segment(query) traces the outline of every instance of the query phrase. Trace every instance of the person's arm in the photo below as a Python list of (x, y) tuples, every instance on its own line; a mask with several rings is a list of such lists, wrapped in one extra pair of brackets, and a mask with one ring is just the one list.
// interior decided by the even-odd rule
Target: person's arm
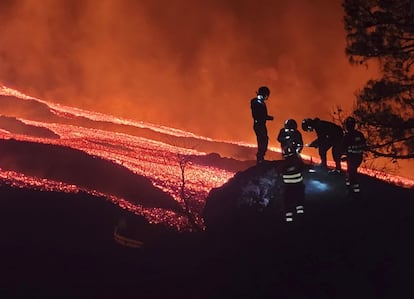
[(267, 108), (265, 104), (264, 103), (265, 113), (266, 117), (265, 115), (266, 120), (272, 120), (275, 118), (272, 116), (268, 115)]
[(284, 134), (283, 134), (285, 129), (282, 128), (282, 130), (281, 128), (277, 137), (277, 141), (280, 143), (282, 143), (282, 142), (284, 139)]
[(300, 132), (298, 131), (296, 131), (297, 137), (297, 153), (301, 153), (302, 150), (304, 145), (302, 136)]
[(306, 146), (311, 147), (318, 148), (319, 146), (320, 141), (318, 137), (317, 139), (314, 140)]

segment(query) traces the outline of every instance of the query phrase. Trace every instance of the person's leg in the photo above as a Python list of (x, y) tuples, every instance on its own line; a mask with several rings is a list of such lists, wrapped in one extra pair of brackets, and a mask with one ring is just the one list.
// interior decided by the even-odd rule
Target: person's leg
[(255, 128), (254, 129), (256, 134), (258, 147), (256, 157), (257, 155), (257, 162), (259, 163), (263, 161), (264, 159), (265, 154), (267, 150), (268, 143), (268, 139), (267, 130), (266, 126), (255, 126)]
[(256, 154), (257, 162), (261, 161), (262, 157), (261, 156), (261, 134), (260, 127), (256, 125), (254, 127), (254, 131), (256, 135), (257, 143), (257, 152)]
[(318, 151), (321, 161), (321, 166), (327, 168), (327, 152), (329, 148), (330, 147), (325, 144), (321, 144), (318, 149)]
[(347, 167), (345, 180), (346, 186), (350, 187), (350, 171), (352, 167), (352, 165), (350, 165), (350, 162), (348, 156), (346, 160)]
[(295, 195), (296, 201), (296, 214), (300, 214), (298, 215), (304, 214), (304, 209), (305, 191), (305, 186), (302, 182), (302, 184), (297, 184), (295, 188), (296, 188), (296, 197)]
[(294, 196), (292, 196), (292, 192), (291, 192), (288, 187), (286, 191), (285, 189), (284, 199), (285, 207), (285, 221), (289, 223), (294, 221), (294, 211), (295, 207), (294, 200)]
[(359, 183), (357, 170), (360, 165), (362, 162), (362, 156), (356, 155), (352, 155), (348, 157), (348, 163), (349, 180), (350, 186), (353, 192), (355, 193), (359, 193), (360, 191), (360, 185)]
[(335, 169), (340, 171), (341, 169), (341, 156), (342, 150), (341, 145), (339, 142), (335, 142), (332, 147), (332, 155), (335, 162)]

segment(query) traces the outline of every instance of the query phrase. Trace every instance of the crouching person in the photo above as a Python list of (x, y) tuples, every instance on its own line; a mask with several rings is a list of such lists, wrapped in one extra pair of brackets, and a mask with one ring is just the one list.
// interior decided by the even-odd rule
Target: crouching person
[(356, 122), (353, 117), (348, 117), (345, 121), (345, 127), (346, 131), (343, 140), (343, 155), (345, 159), (347, 165), (346, 180), (346, 184), (350, 189), (351, 193), (356, 195), (360, 193), (360, 186), (357, 171), (363, 160), (363, 153), (365, 149), (366, 145), (366, 140), (363, 134), (359, 131), (355, 129)]
[(283, 181), (283, 192), (285, 216), (285, 221), (289, 223), (293, 221), (304, 214), (305, 185), (304, 185), (302, 173), (305, 165), (301, 157), (297, 152), (297, 146), (291, 142), (283, 145), (282, 150), (283, 160), (277, 169), (281, 176)]

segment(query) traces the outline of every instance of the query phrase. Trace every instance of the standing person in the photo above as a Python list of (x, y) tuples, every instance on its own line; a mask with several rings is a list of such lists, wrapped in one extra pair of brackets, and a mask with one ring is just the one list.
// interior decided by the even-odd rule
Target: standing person
[(265, 86), (261, 86), (256, 93), (257, 96), (251, 100), (251, 110), (254, 123), (253, 128), (256, 135), (258, 148), (256, 156), (257, 158), (257, 164), (261, 164), (264, 160), (264, 157), (267, 150), (268, 144), (268, 136), (266, 124), (266, 121), (275, 119), (273, 117), (268, 115), (267, 108), (265, 102), (268, 98), (270, 94), (269, 88)]
[(354, 193), (360, 193), (360, 188), (357, 171), (363, 160), (363, 155), (366, 145), (366, 140), (364, 136), (360, 131), (355, 129), (356, 121), (353, 117), (348, 117), (345, 121), (345, 132), (343, 140), (343, 154), (345, 157), (347, 165), (346, 180), (346, 184), (351, 187), (351, 191)]
[(277, 172), (280, 173), (283, 181), (283, 199), (285, 214), (285, 222), (293, 222), (296, 217), (304, 214), (305, 186), (302, 175), (305, 165), (299, 154), (297, 152), (297, 146), (291, 140), (283, 144), (282, 150), (283, 160), (277, 168)]
[(284, 126), (279, 132), (277, 139), (279, 142), (281, 146), (282, 152), (284, 147), (287, 143), (292, 142), (294, 147), (297, 154), (300, 154), (303, 148), (303, 140), (302, 135), (297, 129), (297, 122), (293, 119), (289, 119), (285, 121)]
[(307, 146), (317, 148), (321, 161), (320, 167), (321, 166), (326, 169), (327, 167), (327, 151), (332, 147), (332, 155), (335, 162), (335, 169), (329, 172), (334, 173), (340, 173), (341, 169), (341, 164), (340, 164), (342, 149), (341, 147), (343, 135), (343, 131), (341, 127), (332, 122), (321, 120), (317, 118), (312, 119), (308, 118), (303, 120), (302, 125), (302, 130), (309, 132), (315, 131), (318, 137)]

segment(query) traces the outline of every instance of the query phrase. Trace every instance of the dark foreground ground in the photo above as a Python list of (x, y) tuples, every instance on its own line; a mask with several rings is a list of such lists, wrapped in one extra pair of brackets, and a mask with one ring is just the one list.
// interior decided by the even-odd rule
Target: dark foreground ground
[(143, 249), (126, 248), (114, 242), (113, 229), (120, 219), (132, 217), (108, 201), (83, 194), (68, 194), (18, 189), (0, 185), (0, 276), (0, 298), (318, 298), (413, 298), (412, 284), (414, 277), (413, 239), (414, 219), (414, 192), (366, 179), (369, 187), (364, 198), (356, 199), (348, 198), (325, 200), (315, 198), (307, 202), (305, 218), (302, 223), (287, 227), (279, 219), (263, 222), (261, 215), (245, 219), (244, 227), (234, 234), (213, 236), (208, 233), (177, 233), (149, 224), (137, 217), (134, 223), (142, 233)]

